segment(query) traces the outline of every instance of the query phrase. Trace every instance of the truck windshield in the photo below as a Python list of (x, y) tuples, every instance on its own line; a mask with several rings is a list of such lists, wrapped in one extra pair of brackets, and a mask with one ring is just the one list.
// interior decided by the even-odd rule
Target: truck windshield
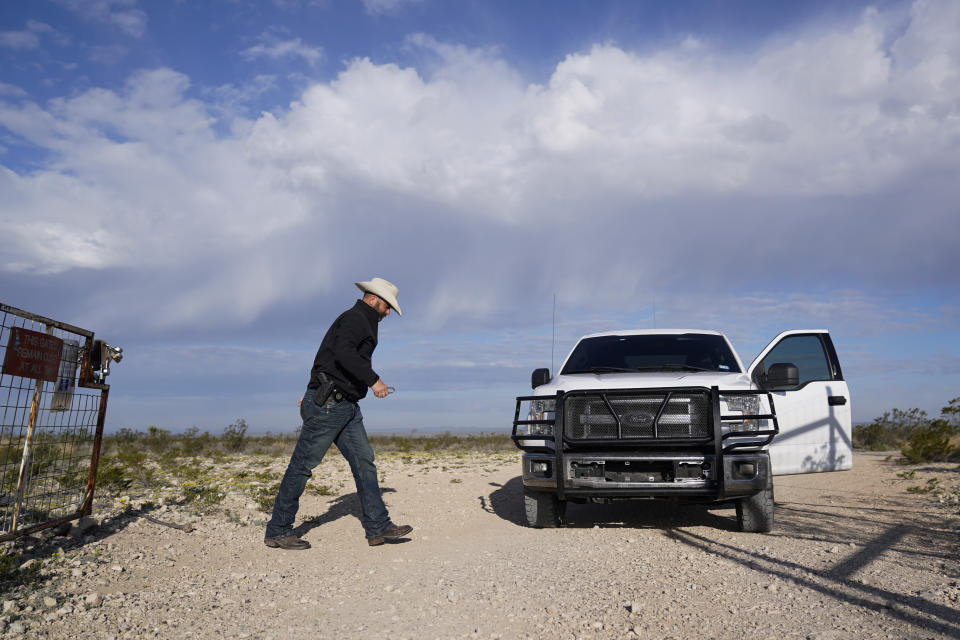
[(560, 374), (648, 371), (714, 371), (740, 373), (740, 368), (724, 337), (710, 334), (688, 333), (681, 334), (602, 336), (583, 339), (579, 342)]

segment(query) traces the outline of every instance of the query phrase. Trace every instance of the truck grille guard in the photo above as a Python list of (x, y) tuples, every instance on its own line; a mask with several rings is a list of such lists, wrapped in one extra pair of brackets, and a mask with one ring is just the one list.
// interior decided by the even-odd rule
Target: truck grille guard
[[(597, 390), (559, 392), (554, 396), (517, 396), (511, 437), (518, 448), (556, 449), (558, 456), (562, 447), (556, 447), (557, 433), (561, 434), (562, 444), (615, 446), (634, 445), (700, 445), (713, 441), (718, 455), (742, 448), (760, 448), (768, 445), (779, 431), (772, 393), (742, 390), (721, 390), (717, 387), (683, 387), (675, 388)], [(751, 396), (766, 396), (769, 412), (748, 415), (738, 414), (721, 415), (720, 396)], [(567, 402), (582, 403), (583, 411), (578, 412), (580, 424), (566, 425)], [(524, 403), (543, 403), (554, 401), (554, 411), (529, 411), (523, 420), (520, 415)], [(736, 430), (737, 425), (758, 421), (770, 422), (766, 428)], [(722, 428), (726, 423), (730, 430), (724, 433)], [(546, 441), (554, 442), (554, 447), (547, 447)], [(528, 433), (519, 433), (521, 426)]]

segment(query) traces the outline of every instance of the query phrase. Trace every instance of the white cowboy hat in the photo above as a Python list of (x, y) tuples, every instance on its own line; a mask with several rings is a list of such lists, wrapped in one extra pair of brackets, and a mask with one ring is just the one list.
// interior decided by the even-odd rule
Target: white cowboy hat
[(369, 281), (363, 282), (356, 282), (355, 285), (361, 290), (365, 292), (374, 294), (382, 299), (402, 317), (402, 312), (397, 301), (398, 289), (395, 285), (381, 278), (375, 277)]

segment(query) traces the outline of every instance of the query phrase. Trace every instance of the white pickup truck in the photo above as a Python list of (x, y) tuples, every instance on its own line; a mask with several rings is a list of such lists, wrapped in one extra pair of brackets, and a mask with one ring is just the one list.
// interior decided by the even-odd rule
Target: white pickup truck
[(773, 476), (852, 468), (850, 397), (830, 335), (826, 330), (797, 330), (780, 333), (746, 369), (724, 335), (709, 330), (635, 330), (598, 333), (582, 337), (561, 365), (560, 373), (551, 380), (549, 369), (536, 369), (531, 377), (535, 395), (517, 397), (512, 438), (521, 451), (526, 523), (535, 528), (561, 525), (567, 502), (660, 499), (707, 503), (735, 503), (739, 529), (763, 533), (773, 528), (774, 510)]

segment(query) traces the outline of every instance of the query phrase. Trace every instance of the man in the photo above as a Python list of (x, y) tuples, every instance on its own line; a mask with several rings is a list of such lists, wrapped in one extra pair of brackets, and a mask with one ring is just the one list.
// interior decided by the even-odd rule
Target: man
[(368, 387), (378, 399), (386, 397), (389, 389), (372, 368), (371, 357), (377, 345), (378, 323), (393, 310), (402, 317), (397, 298), (399, 288), (385, 280), (375, 277), (371, 281), (354, 283), (364, 292), (362, 299), (338, 317), (329, 328), (317, 352), (306, 391), (301, 401), (302, 429), (276, 497), (271, 520), (267, 524), (265, 543), (268, 547), (290, 550), (310, 549), (310, 543), (296, 536), (292, 528), (303, 491), (312, 471), (322, 460), (331, 443), (335, 443), (350, 465), (356, 485), (361, 507), (361, 521), (369, 545), (374, 546), (406, 536), (412, 531), (412, 526), (392, 524), (382, 499), (372, 449), (369, 443), (357, 402), (366, 396)]

